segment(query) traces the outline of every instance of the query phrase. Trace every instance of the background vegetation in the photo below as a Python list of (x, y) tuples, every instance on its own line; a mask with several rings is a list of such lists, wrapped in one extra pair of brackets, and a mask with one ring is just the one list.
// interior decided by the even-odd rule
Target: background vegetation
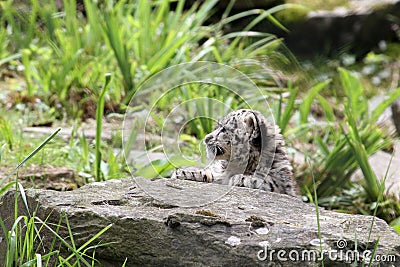
[[(290, 151), (301, 151), (305, 156), (307, 165), (296, 169), (297, 179), (306, 200), (313, 201), (313, 176), (317, 190), (319, 205), (351, 213), (374, 214), (384, 219), (400, 233), (400, 202), (396, 196), (384, 195), (383, 177), (376, 177), (367, 160), (368, 156), (382, 149), (389, 151), (394, 138), (376, 123), (380, 115), (400, 94), (392, 68), (397, 65), (395, 44), (386, 53), (373, 51), (358, 62), (352, 55), (344, 54), (328, 62), (319, 59), (309, 62), (298, 62), (282, 44), (281, 40), (270, 34), (251, 31), (258, 22), (268, 19), (279, 27), (283, 27), (273, 16), (277, 12), (288, 9), (305, 9), (300, 6), (288, 4), (268, 10), (251, 10), (230, 16), (231, 4), (214, 24), (211, 19), (217, 0), (207, 0), (187, 8), (184, 0), (143, 1), (83, 1), (84, 9), (74, 1), (62, 1), (62, 7), (55, 1), (32, 0), (27, 3), (9, 0), (0, 2), (0, 155), (1, 193), (17, 183), (4, 180), (14, 167), (36, 148), (41, 147), (25, 165), (46, 168), (47, 164), (70, 167), (80, 175), (79, 185), (93, 181), (126, 177), (128, 173), (121, 150), (122, 143), (119, 130), (108, 144), (100, 140), (103, 112), (107, 118), (121, 118), (124, 112), (138, 113), (149, 108), (146, 104), (159, 97), (159, 92), (133, 96), (145, 81), (159, 71), (179, 63), (205, 61), (224, 63), (243, 72), (253, 79), (262, 90), (262, 97), (249, 95), (252, 107), (263, 110), (266, 98), (271, 105), (275, 121), (280, 125)], [(219, 86), (199, 84), (189, 84), (178, 88), (162, 98), (153, 109), (148, 133), (158, 135), (167, 117), (176, 105), (187, 100), (204, 97), (216, 99), (233, 109), (247, 107), (241, 98)], [(35, 235), (34, 223), (41, 219), (16, 216), (15, 232), (8, 234), (10, 265), (14, 261), (29, 267), (36, 262), (38, 255), (32, 246), (22, 244), (35, 241), (18, 239), (18, 226)], [(28, 138), (23, 129), (27, 126), (72, 127), (75, 134), (90, 117), (97, 120), (97, 133), (93, 141), (82, 133), (67, 141), (56, 136), (42, 148), (42, 138)], [(213, 126), (212, 120), (201, 118), (189, 122), (180, 134), (184, 154), (202, 158), (197, 146)], [(137, 174), (148, 176), (169, 175), (175, 165), (159, 159), (150, 166), (143, 166), (136, 162)], [(225, 110), (216, 112), (202, 101), (181, 106), (184, 114), (196, 113), (206, 117), (219, 117)], [(92, 255), (87, 253), (85, 248), (73, 248), (74, 256), (59, 259), (60, 265), (89, 264)], [(229, 32), (225, 30), (231, 22), (251, 14), (251, 21), (241, 32)], [(368, 98), (382, 92), (389, 96), (376, 110), (369, 110)], [(152, 152), (162, 151), (161, 141), (155, 140), (146, 144)], [(359, 167), (365, 178), (360, 182), (354, 182), (350, 178)], [(141, 97), (138, 106), (129, 107), (128, 103), (132, 96)], [(183, 160), (178, 150), (176, 154), (178, 165), (186, 165), (193, 162)], [(20, 252), (14, 252), (23, 247), (29, 248), (19, 258)], [(135, 143), (138, 133), (132, 133), (131, 143)]]

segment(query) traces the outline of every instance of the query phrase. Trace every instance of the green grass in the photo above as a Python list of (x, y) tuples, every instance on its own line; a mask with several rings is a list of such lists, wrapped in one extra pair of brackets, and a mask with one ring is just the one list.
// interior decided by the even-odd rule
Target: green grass
[[(109, 4), (97, 5), (90, 1), (85, 1), (86, 17), (76, 11), (76, 4), (66, 0), (63, 12), (58, 12), (54, 5), (49, 4), (40, 9), (38, 0), (32, 0), (32, 9), (24, 17), (17, 7), (12, 6), (10, 1), (4, 4), (7, 11), (0, 18), (14, 27), (15, 34), (3, 38), (21, 38), (10, 42), (15, 45), (10, 47), (8, 53), (15, 58), (21, 57), (21, 60), (9, 60), (11, 65), (23, 66), (22, 74), (26, 82), (27, 95), (31, 97), (39, 96), (49, 106), (59, 105), (74, 117), (82, 115), (82, 107), (89, 98), (95, 102), (91, 95), (98, 95), (104, 73), (111, 73), (115, 78), (111, 83), (107, 95), (110, 105), (122, 102), (127, 104), (131, 97), (145, 80), (160, 70), (179, 63), (209, 60), (221, 63), (237, 63), (242, 59), (251, 59), (276, 53), (281, 41), (272, 35), (253, 31), (252, 28), (264, 19), (274, 20), (272, 14), (286, 8), (300, 7), (289, 5), (283, 5), (267, 11), (256, 10), (246, 12), (233, 16), (228, 16), (215, 25), (204, 26), (205, 22), (213, 12), (216, 0), (208, 0), (200, 5), (196, 3), (188, 10), (183, 9), (185, 0), (176, 1), (176, 6), (172, 11), (169, 0), (155, 1), (150, 4), (146, 1), (129, 2), (121, 1), (113, 5)], [(225, 34), (221, 30), (227, 23), (244, 16), (257, 15), (243, 31)], [(28, 32), (22, 32), (24, 27), (28, 28)], [(40, 28), (35, 22), (40, 20)], [(283, 27), (278, 22), (274, 21), (278, 26)]]
[[(96, 234), (85, 243), (78, 247), (76, 245), (73, 238), (70, 225), (66, 216), (62, 216), (58, 225), (54, 226), (41, 219), (34, 214), (28, 216), (24, 215), (17, 216), (10, 230), (7, 230), (1, 218), (0, 219), (0, 224), (6, 236), (5, 241), (7, 245), (5, 267), (17, 266), (92, 266), (98, 262), (93, 256), (95, 249), (99, 247), (109, 245), (105, 244), (93, 245), (91, 244), (113, 225), (109, 225)], [(49, 252), (45, 253), (41, 252), (42, 241), (41, 236), (45, 230), (53, 234), (52, 247), (48, 248)], [(56, 241), (61, 242), (68, 250), (67, 257), (60, 251), (54, 247)], [(62, 237), (58, 232), (62, 226), (66, 228), (70, 236)], [(55, 258), (56, 265), (49, 261)], [(65, 226), (60, 225), (64, 222)]]
[[(20, 266), (50, 266), (50, 258), (56, 257), (57, 266), (92, 266), (96, 262), (95, 258), (90, 256), (87, 252), (92, 251), (99, 247), (108, 244), (91, 245), (95, 240), (113, 225), (107, 226), (91, 238), (84, 244), (79, 247), (76, 247), (73, 236), (67, 216), (63, 215), (60, 219), (55, 231), (45, 220), (43, 220), (30, 211), (24, 189), (18, 180), (18, 175), (14, 182), (3, 185), (4, 181), (15, 174), (20, 168), (36, 155), (57, 135), (61, 128), (59, 128), (50, 135), (38, 146), (30, 153), (8, 174), (6, 178), (1, 180), (0, 185), (0, 196), (12, 186), (15, 186), (14, 222), (9, 230), (1, 217), (0, 219), (0, 225), (4, 233), (7, 246), (5, 262), (5, 267)], [(68, 250), (71, 254), (65, 258), (61, 252), (53, 247), (49, 248), (49, 252), (42, 256), (40, 248), (42, 245), (41, 231), (45, 229), (54, 235), (52, 244), (54, 245), (56, 240), (60, 241)], [(63, 220), (65, 220), (65, 224), (69, 234), (69, 237), (62, 237), (58, 232), (61, 226)], [(26, 215), (19, 215), (19, 210), (25, 210)]]
[[(366, 214), (375, 214), (389, 222), (393, 221), (399, 216), (400, 206), (395, 197), (389, 196), (384, 196), (385, 201), (378, 201), (383, 196), (380, 191), (383, 186), (384, 177), (376, 177), (368, 161), (368, 157), (378, 151), (389, 147), (393, 140), (382, 131), (377, 125), (377, 120), (380, 115), (390, 104), (393, 100), (399, 97), (400, 89), (394, 91), (388, 95), (387, 100), (382, 102), (377, 108), (370, 112), (363, 91), (363, 87), (355, 75), (343, 69), (339, 70), (347, 98), (344, 102), (344, 119), (338, 124), (327, 124), (326, 130), (322, 132), (321, 138), (315, 138), (317, 150), (313, 152), (318, 156), (313, 157), (317, 172), (318, 193), (321, 205), (350, 212)], [(364, 178), (360, 184), (350, 181), (351, 176), (357, 168), (361, 169)], [(325, 114), (332, 113), (331, 107), (325, 106)], [(308, 180), (304, 185), (312, 186), (312, 182)], [(374, 211), (375, 206), (379, 209)]]
[[(362, 84), (355, 74), (342, 68), (338, 69), (345, 97), (343, 101), (344, 111), (342, 120), (336, 117), (331, 103), (321, 95), (322, 89), (326, 88), (327, 82), (319, 83), (308, 91), (298, 108), (299, 120), (298, 125), (286, 132), (287, 136), (296, 141), (300, 140), (304, 143), (312, 143), (313, 148), (310, 152), (305, 151), (312, 163), (315, 180), (311, 179), (314, 175), (307, 170), (302, 175), (302, 181), (305, 192), (311, 192), (316, 183), (320, 205), (332, 208), (354, 212), (360, 212), (364, 214), (372, 214), (373, 209), (368, 208), (375, 205), (380, 195), (378, 190), (383, 186), (373, 171), (368, 161), (368, 157), (378, 151), (389, 147), (393, 140), (383, 132), (377, 125), (377, 120), (384, 110), (389, 106), (392, 101), (400, 96), (400, 88), (390, 93), (385, 101), (372, 111), (369, 110), (368, 104)], [(385, 206), (379, 206), (378, 216), (390, 222), (398, 217), (399, 203), (393, 198), (388, 197)], [(310, 114), (310, 102), (318, 103), (323, 111), (323, 117), (312, 123), (307, 120)], [(357, 168), (361, 169), (364, 178), (361, 183), (363, 189), (349, 179)], [(365, 204), (354, 206), (354, 201), (361, 201)], [(294, 105), (288, 105), (287, 108), (295, 109)], [(284, 112), (296, 114), (296, 111), (286, 111)]]
[(0, 118), (0, 132), (3, 137), (3, 138), (8, 146), (9, 150), (13, 150), (14, 142), (14, 138), (13, 133), (11, 127), (11, 122), (3, 118)]

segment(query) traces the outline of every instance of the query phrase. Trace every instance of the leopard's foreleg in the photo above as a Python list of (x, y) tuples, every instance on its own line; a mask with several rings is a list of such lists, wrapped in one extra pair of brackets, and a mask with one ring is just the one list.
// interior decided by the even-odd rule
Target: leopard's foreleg
[(210, 170), (206, 168), (205, 169), (197, 167), (187, 167), (185, 168), (180, 168), (175, 170), (171, 178), (174, 178), (186, 180), (191, 180), (195, 181), (212, 183), (214, 180), (214, 178)]

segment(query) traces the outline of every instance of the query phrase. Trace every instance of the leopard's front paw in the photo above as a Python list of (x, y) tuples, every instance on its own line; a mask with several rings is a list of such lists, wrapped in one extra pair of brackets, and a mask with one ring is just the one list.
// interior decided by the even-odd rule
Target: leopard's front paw
[(175, 169), (174, 173), (172, 174), (171, 178), (175, 178), (180, 179), (197, 181), (206, 182), (212, 182), (213, 180), (212, 174), (207, 170), (197, 168), (193, 167), (189, 167), (185, 168)]
[(171, 178), (178, 179), (185, 179), (186, 175), (185, 175), (186, 173), (182, 170), (184, 169), (175, 169), (171, 177)]
[(230, 177), (228, 184), (230, 186), (236, 186), (243, 187), (244, 185), (245, 176), (241, 174), (236, 174), (238, 175), (232, 175), (234, 176)]
[(229, 185), (232, 186), (246, 187), (254, 189), (263, 189), (264, 187), (264, 183), (263, 179), (247, 175), (239, 174), (232, 176), (229, 181)]

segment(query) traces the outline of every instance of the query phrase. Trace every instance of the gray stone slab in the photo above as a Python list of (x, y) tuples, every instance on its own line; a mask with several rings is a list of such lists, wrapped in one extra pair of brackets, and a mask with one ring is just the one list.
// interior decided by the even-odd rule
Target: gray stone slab
[[(381, 262), (381, 266), (395, 266), (400, 260), (400, 237), (382, 220), (368, 216), (345, 214), (319, 209), (320, 230), (323, 241), (319, 242), (318, 227), (315, 207), (296, 198), (284, 195), (257, 190), (219, 185), (178, 180), (162, 179), (153, 181), (142, 178), (130, 178), (89, 184), (77, 190), (66, 192), (28, 189), (26, 194), (30, 209), (43, 219), (48, 218), (48, 223), (57, 223), (61, 214), (67, 214), (77, 247), (81, 245), (107, 225), (112, 224), (111, 228), (100, 237), (101, 242), (115, 242), (96, 250), (96, 256), (104, 266), (120, 266), (127, 257), (127, 266), (269, 266), (320, 266), (320, 263), (310, 258), (322, 248), (325, 252), (325, 266), (342, 266), (346, 265), (340, 254), (354, 249), (355, 242), (357, 242), (358, 254), (362, 261), (365, 251), (372, 250), (378, 239), (377, 254), (391, 257), (391, 261)], [(14, 192), (8, 192), (0, 201), (0, 215), (8, 230), (13, 222), (14, 210)], [(4, 232), (0, 232), (0, 264), (4, 262), (5, 244)], [(45, 247), (51, 242), (48, 233), (42, 232)], [(68, 236), (65, 228), (60, 228), (60, 235)], [(20, 203), (20, 214), (24, 214), (24, 206)]]

